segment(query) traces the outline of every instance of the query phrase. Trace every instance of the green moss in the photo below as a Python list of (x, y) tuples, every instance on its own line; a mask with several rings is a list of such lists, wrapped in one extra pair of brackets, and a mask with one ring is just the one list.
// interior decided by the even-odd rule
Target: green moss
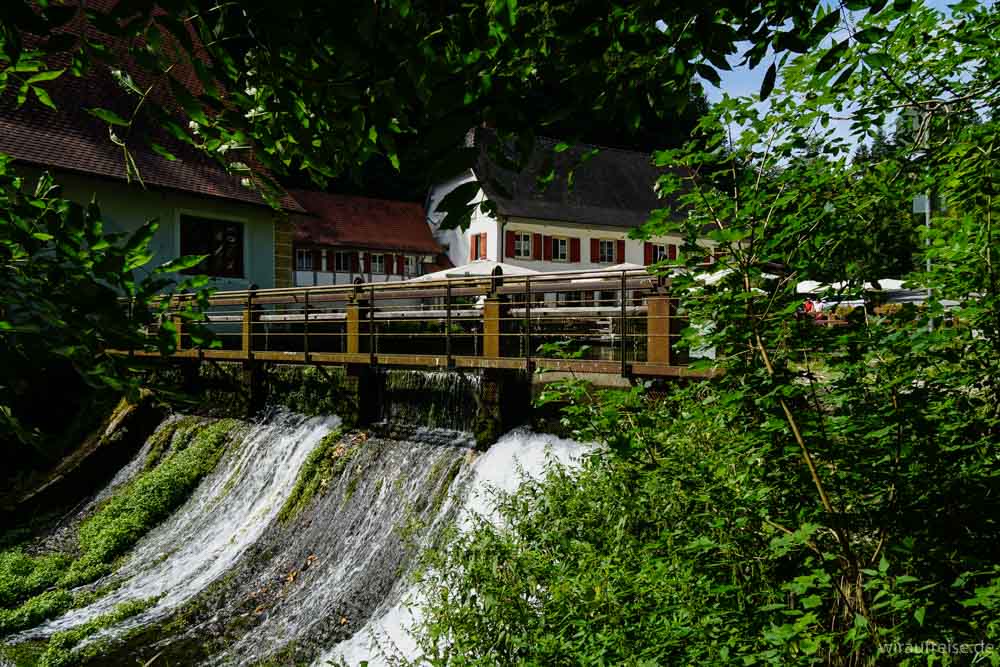
[(157, 598), (128, 601), (118, 605), (112, 612), (97, 617), (86, 623), (67, 631), (55, 633), (49, 640), (47, 647), (38, 662), (38, 667), (67, 667), (84, 663), (102, 654), (105, 648), (104, 642), (93, 642), (78, 650), (74, 650), (82, 641), (100, 631), (117, 624), (148, 609), (156, 602)]
[(152, 449), (160, 450), (154, 465), (123, 486), (102, 506), (82, 523), (78, 530), (79, 555), (75, 559), (66, 554), (30, 556), (17, 549), (0, 553), (0, 637), (34, 626), (71, 608), (89, 604), (108, 592), (109, 588), (87, 593), (73, 592), (69, 590), (113, 572), (119, 559), (146, 533), (176, 509), (190, 494), (201, 479), (215, 468), (240, 423), (234, 420), (205, 421), (196, 419), (183, 419), (173, 422), (158, 432)]
[(331, 482), (343, 472), (356, 450), (356, 446), (349, 447), (342, 442), (343, 434), (338, 428), (325, 436), (307, 458), (298, 475), (295, 485), (278, 515), (279, 521), (286, 522), (303, 510), (317, 494), (325, 494)]
[(351, 425), (356, 423), (358, 414), (358, 398), (356, 390), (347, 379), (344, 370), (340, 368), (324, 368), (304, 366), (276, 366), (269, 372), (267, 380), (269, 387), (268, 396), (293, 411), (307, 415), (338, 415), (345, 424)]
[(431, 516), (436, 515), (442, 506), (444, 501), (448, 496), (452, 485), (459, 473), (462, 467), (462, 459), (456, 459), (451, 465), (435, 492), (431, 500)]
[(40, 556), (29, 556), (19, 549), (9, 551), (0, 552), (0, 607), (10, 607), (53, 586), (59, 579), (71, 560), (67, 555), (55, 554)]
[(44, 592), (29, 599), (19, 606), (13, 609), (0, 609), (0, 637), (32, 627), (48, 619), (63, 613), (72, 607), (74, 596), (66, 590), (58, 589)]
[(232, 420), (220, 420), (197, 429), (193, 429), (190, 444), (179, 449), (175, 447), (159, 465), (136, 478), (121, 490), (106, 504), (79, 527), (79, 539), (82, 556), (73, 563), (62, 582), (66, 585), (77, 585), (90, 580), (93, 567), (109, 563), (122, 554), (184, 501), (202, 478), (214, 469), (239, 422)]

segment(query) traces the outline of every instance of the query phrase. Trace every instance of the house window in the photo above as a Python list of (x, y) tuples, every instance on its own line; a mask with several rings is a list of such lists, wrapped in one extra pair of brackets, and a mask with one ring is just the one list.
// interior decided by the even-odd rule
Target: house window
[(381, 254), (371, 254), (371, 274), (385, 274), (385, 255)]
[(599, 262), (613, 264), (615, 261), (615, 242), (612, 240), (605, 240), (603, 239), (599, 241)]
[(419, 275), (419, 266), (417, 260), (417, 256), (407, 255), (405, 258), (405, 274), (409, 276), (414, 276)]
[(356, 253), (350, 252), (339, 251), (335, 253), (334, 260), (334, 268), (335, 272), (350, 273), (352, 268), (352, 256)]
[(310, 249), (296, 249), (296, 270), (301, 271), (310, 271), (314, 270), (313, 265), (313, 251)]
[(552, 261), (568, 261), (568, 239), (564, 238), (554, 237), (551, 239), (552, 245)]
[(533, 236), (529, 233), (515, 233), (514, 238), (514, 257), (517, 258), (528, 259), (532, 258), (531, 237)]
[(206, 259), (186, 272), (219, 277), (244, 278), (244, 223), (184, 215), (180, 218), (180, 246), (182, 255), (207, 255)]

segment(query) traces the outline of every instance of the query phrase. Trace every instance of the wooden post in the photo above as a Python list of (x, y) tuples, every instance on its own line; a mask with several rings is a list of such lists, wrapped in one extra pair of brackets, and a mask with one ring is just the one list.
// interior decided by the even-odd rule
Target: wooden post
[(531, 370), (531, 302), (532, 297), (530, 283), (530, 276), (525, 276), (525, 283), (524, 306), (525, 313), (524, 328), (524, 355), (526, 359), (526, 369), (530, 374)]
[(355, 299), (348, 303), (346, 310), (346, 352), (356, 354), (360, 352), (360, 314), (358, 301)]
[(304, 291), (304, 300), (303, 311), (304, 315), (303, 324), (303, 350), (305, 363), (309, 363), (309, 291)]
[(446, 363), (447, 367), (451, 367), (453, 363), (452, 358), (452, 344), (451, 333), (452, 319), (451, 306), (452, 298), (451, 293), (452, 287), (450, 279), (446, 284), (445, 311), (445, 329)]
[(501, 299), (495, 296), (491, 296), (486, 299), (483, 306), (483, 356), (489, 358), (499, 358), (501, 354)]
[(621, 276), (620, 292), (619, 297), (621, 306), (620, 311), (620, 353), (621, 377), (628, 377), (627, 346), (627, 330), (628, 326), (627, 315), (627, 273), (623, 270)]
[(671, 365), (672, 360), (670, 334), (670, 309), (669, 298), (665, 295), (654, 295), (646, 298), (645, 302), (647, 309), (647, 362)]
[(175, 315), (173, 319), (175, 330), (175, 351), (182, 351), (183, 327), (183, 319)]
[(248, 359), (252, 358), (252, 294), (248, 294), (246, 306), (243, 312), (242, 331), (242, 349), (244, 356)]
[(376, 353), (376, 349), (377, 345), (376, 340), (375, 307), (375, 297), (374, 282), (370, 286), (368, 308), (368, 328), (369, 350), (369, 363), (374, 366), (377, 362)]
[[(172, 318), (175, 329), (175, 351), (182, 351), (183, 331), (183, 320), (176, 313)], [(175, 310), (175, 312), (180, 309), (180, 297), (174, 299), (173, 303)]]

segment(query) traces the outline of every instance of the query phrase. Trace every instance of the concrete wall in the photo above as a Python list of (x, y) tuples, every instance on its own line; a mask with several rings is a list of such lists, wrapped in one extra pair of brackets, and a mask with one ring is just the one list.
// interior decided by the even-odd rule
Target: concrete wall
[[(256, 206), (236, 201), (165, 190), (144, 189), (140, 186), (110, 179), (61, 172), (55, 174), (56, 182), (63, 186), (63, 197), (86, 204), (95, 196), (101, 209), (106, 233), (134, 231), (150, 218), (158, 218), (160, 226), (152, 242), (155, 255), (150, 268), (177, 257), (180, 251), (180, 234), (179, 221), (181, 213), (205, 217), (239, 221), (244, 224), (244, 276), (240, 278), (215, 278), (212, 283), (219, 289), (244, 289), (253, 283), (262, 288), (274, 287), (276, 277), (291, 283), (291, 265), (276, 265), (276, 240), (281, 241), (281, 230), (276, 229), (276, 222), (283, 216), (266, 206)], [(30, 188), (41, 170), (21, 168), (20, 172), (28, 179)], [(281, 255), (280, 260), (285, 261), (289, 255)]]

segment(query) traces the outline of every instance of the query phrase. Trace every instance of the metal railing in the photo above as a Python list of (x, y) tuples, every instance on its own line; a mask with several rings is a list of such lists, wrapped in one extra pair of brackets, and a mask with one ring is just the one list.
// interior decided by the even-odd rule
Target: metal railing
[[(666, 280), (642, 269), (621, 271), (588, 270), (545, 274), (472, 276), (447, 279), (217, 292), (210, 297), (201, 322), (213, 331), (216, 347), (195, 348), (182, 320), (174, 314), (185, 308), (186, 295), (174, 296), (166, 317), (175, 318), (178, 357), (317, 364), (371, 364), (404, 366), (545, 369), (647, 376), (703, 376), (687, 368), (686, 354), (675, 347), (684, 323)], [(159, 354), (150, 349), (132, 352), (152, 356)]]

